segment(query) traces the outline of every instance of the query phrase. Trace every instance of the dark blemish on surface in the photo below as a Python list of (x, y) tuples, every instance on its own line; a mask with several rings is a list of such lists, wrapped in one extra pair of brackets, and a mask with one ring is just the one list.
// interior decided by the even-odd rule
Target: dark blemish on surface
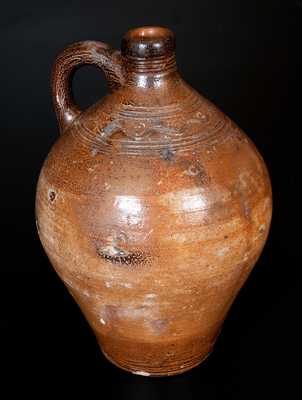
[(101, 129), (101, 130), (96, 137), (96, 139), (100, 139), (103, 140), (108, 141), (107, 139), (116, 131), (121, 129), (121, 127), (118, 121), (113, 120)]
[(111, 245), (101, 247), (97, 246), (97, 254), (107, 262), (115, 264), (132, 265), (136, 265), (146, 263), (147, 259), (146, 255), (140, 251), (130, 253), (130, 252), (121, 249), (115, 246)]
[(169, 148), (165, 148), (160, 151), (160, 156), (163, 160), (168, 161), (173, 161), (175, 157), (175, 151)]
[(226, 235), (225, 234), (224, 239), (228, 239), (228, 235)]
[(196, 171), (198, 171), (197, 175), (196, 173), (196, 177), (197, 177), (199, 182), (204, 185), (210, 183), (210, 178), (206, 171), (206, 170), (203, 165), (199, 163), (198, 165), (197, 163)]
[(259, 233), (261, 233), (261, 234), (265, 232), (265, 227), (263, 226), (262, 225), (259, 229)]
[(195, 176), (199, 174), (200, 174), (200, 169), (198, 165), (191, 165), (186, 172), (187, 175), (191, 176)]
[(104, 259), (109, 262), (116, 264), (135, 265), (142, 264), (146, 262), (146, 258), (142, 253), (136, 252), (134, 253), (132, 253), (126, 256), (119, 256), (121, 257), (114, 256), (116, 257), (108, 256), (104, 256)]
[(91, 154), (93, 157), (97, 155), (99, 152), (97, 148), (95, 147), (94, 146), (91, 150)]
[(203, 185), (211, 183), (210, 182), (210, 178), (206, 171), (205, 167), (199, 162), (196, 162), (192, 164), (187, 161), (184, 161), (184, 168), (186, 168), (184, 172), (184, 175), (195, 177), (198, 183)]
[(54, 201), (56, 197), (56, 193), (52, 190), (50, 190), (48, 194), (48, 195), (50, 202), (53, 202)]

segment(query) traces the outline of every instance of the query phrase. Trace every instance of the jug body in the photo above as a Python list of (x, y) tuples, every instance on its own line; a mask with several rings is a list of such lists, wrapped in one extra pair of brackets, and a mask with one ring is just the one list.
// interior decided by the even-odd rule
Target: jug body
[[(80, 42), (68, 48), (58, 57), (53, 74), (54, 103), (62, 134), (51, 150), (43, 166), (37, 187), (36, 208), (37, 227), (42, 244), (54, 268), (81, 309), (94, 332), (104, 355), (115, 364), (128, 371), (147, 376), (173, 375), (183, 372), (199, 364), (212, 350), (230, 306), (250, 273), (262, 251), (269, 231), (272, 207), (270, 180), (263, 159), (251, 141), (238, 126), (182, 79), (176, 69), (173, 34), (165, 28), (146, 27), (128, 31), (123, 40), (121, 54), (99, 42)], [(83, 112), (75, 105), (69, 90), (70, 78), (77, 67), (89, 63), (103, 68), (112, 92)]]

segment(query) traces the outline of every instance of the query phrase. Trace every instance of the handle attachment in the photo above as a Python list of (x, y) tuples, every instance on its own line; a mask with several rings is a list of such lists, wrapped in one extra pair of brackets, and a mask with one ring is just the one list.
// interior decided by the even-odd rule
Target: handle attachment
[(112, 49), (110, 46), (104, 43), (95, 41), (81, 41), (73, 44), (67, 47), (56, 59), (53, 67), (51, 80), (52, 94), (55, 111), (57, 116), (61, 134), (66, 130), (75, 119), (82, 112), (75, 103), (72, 94), (71, 85), (73, 76), (76, 70), (82, 66), (87, 65), (94, 65), (103, 70), (109, 85), (110, 89), (115, 90), (123, 86), (124, 80), (122, 64), (120, 52)]

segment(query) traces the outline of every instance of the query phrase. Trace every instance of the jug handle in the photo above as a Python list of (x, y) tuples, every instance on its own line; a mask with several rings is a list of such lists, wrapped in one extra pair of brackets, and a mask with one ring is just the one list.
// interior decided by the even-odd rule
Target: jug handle
[(51, 80), (52, 95), (55, 111), (58, 121), (61, 134), (67, 129), (82, 111), (79, 108), (74, 101), (71, 88), (72, 84), (72, 78), (76, 70), (82, 66), (87, 65), (94, 65), (100, 68), (104, 73), (110, 89), (115, 90), (123, 86), (124, 82), (123, 70), (120, 52), (111, 48), (110, 46), (104, 43), (96, 41), (81, 41), (73, 44), (69, 46), (59, 54), (55, 61), (52, 71)]

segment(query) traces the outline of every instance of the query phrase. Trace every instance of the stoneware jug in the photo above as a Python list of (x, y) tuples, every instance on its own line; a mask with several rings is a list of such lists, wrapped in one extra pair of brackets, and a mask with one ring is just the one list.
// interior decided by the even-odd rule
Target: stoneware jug
[[(62, 134), (51, 150), (44, 164), (38, 182), (36, 202), (37, 227), (42, 244), (54, 268), (81, 309), (94, 332), (102, 352), (111, 362), (124, 369), (145, 376), (171, 375), (181, 373), (199, 364), (212, 350), (228, 310), (259, 257), (267, 237), (271, 218), (271, 188), (268, 174), (262, 158), (249, 138), (220, 110), (189, 86), (181, 77), (176, 67), (174, 34), (169, 30), (161, 27), (144, 27), (131, 30), (124, 36), (120, 52), (99, 41), (85, 41), (73, 44), (59, 55), (54, 65), (52, 76), (53, 101)], [(111, 93), (83, 112), (74, 102), (69, 85), (75, 69), (87, 64), (95, 65), (105, 73)]]

